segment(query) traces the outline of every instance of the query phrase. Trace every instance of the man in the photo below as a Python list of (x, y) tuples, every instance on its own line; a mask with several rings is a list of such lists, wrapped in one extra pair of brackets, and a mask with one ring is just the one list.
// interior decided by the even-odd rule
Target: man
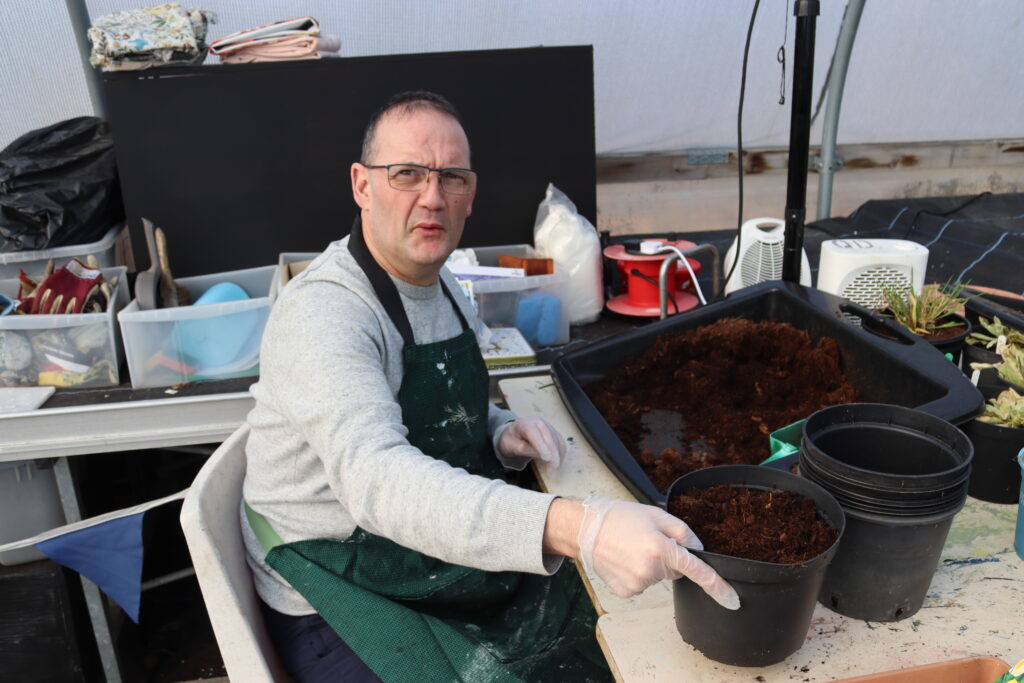
[(512, 486), (501, 480), (503, 466), (522, 468), (533, 458), (556, 468), (565, 452), (564, 439), (539, 416), (519, 418), (488, 403), (488, 378), (474, 334), (478, 321), (443, 264), (458, 244), (478, 186), (466, 137), (453, 106), (437, 95), (418, 91), (393, 97), (368, 124), (361, 161), (351, 166), (352, 191), (361, 212), (348, 238), (334, 243), (284, 289), (274, 308), (262, 340), (260, 381), (255, 386), (241, 526), (269, 630), (287, 669), (296, 680), (540, 680), (558, 670), (560, 680), (604, 680), (609, 674), (594, 640), (594, 613), (577, 574), (562, 557), (578, 558), (625, 597), (665, 578), (689, 575), (725, 606), (739, 607), (735, 592), (707, 566), (684, 549), (700, 545), (684, 523), (657, 508), (593, 497), (584, 503)]

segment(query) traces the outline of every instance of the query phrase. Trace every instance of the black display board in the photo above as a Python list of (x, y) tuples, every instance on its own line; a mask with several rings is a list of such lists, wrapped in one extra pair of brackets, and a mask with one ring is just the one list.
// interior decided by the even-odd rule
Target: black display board
[(167, 232), (171, 266), (177, 277), (276, 263), (279, 252), (317, 251), (347, 233), (357, 209), (351, 195), (349, 167), (359, 156), (363, 131), (370, 116), (389, 96), (405, 90), (428, 89), (446, 96), (460, 111), (470, 140), (473, 166), (480, 174), (479, 190), (460, 246), (531, 243), (536, 210), (550, 181), (568, 194), (583, 215), (596, 224), (592, 50), (590, 46), (399, 55), (262, 64), (179, 67), (105, 74), (106, 97), (137, 268), (149, 267), (140, 218), (145, 216)]

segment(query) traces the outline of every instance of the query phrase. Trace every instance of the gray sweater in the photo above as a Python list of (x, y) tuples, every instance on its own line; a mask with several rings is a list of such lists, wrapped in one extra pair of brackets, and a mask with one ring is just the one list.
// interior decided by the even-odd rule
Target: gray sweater
[[(511, 570), (548, 574), (557, 570), (561, 558), (541, 554), (543, 531), (552, 496), (473, 475), (428, 456), (408, 443), (397, 395), (403, 377), (402, 339), (347, 249), (347, 239), (333, 243), (282, 291), (272, 310), (262, 339), (259, 380), (251, 390), (257, 404), (247, 417), (251, 432), (246, 449), (247, 467), (242, 498), (266, 519), (285, 542), (316, 538), (348, 538), (356, 526), (443, 561), (492, 571)], [(394, 278), (418, 345), (447, 339), (461, 332), (461, 323), (439, 283), (423, 288)], [(277, 611), (294, 615), (313, 613), (312, 606), (263, 561), (264, 551), (241, 514), (243, 536), (258, 595)], [(471, 324), (480, 324), (446, 269), (441, 272)], [(516, 416), (491, 405), (489, 434)]]

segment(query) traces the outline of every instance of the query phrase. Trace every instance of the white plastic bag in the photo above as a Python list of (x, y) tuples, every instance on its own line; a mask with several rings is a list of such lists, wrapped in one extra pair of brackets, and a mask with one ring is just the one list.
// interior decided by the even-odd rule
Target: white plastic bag
[(571, 325), (594, 322), (599, 316), (604, 303), (601, 251), (599, 236), (595, 228), (584, 216), (580, 215), (572, 201), (552, 184), (549, 183), (544, 200), (539, 205), (534, 228), (534, 245), (540, 256), (553, 259), (557, 271), (569, 274), (569, 312)]

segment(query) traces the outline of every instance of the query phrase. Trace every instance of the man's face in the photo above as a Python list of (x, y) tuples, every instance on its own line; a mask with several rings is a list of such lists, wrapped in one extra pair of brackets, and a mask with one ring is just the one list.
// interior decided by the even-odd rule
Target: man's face
[[(361, 209), (364, 238), (372, 254), (387, 272), (407, 282), (422, 285), (434, 283), (444, 262), (459, 243), (465, 220), (470, 214), (474, 195), (453, 195), (441, 190), (438, 174), (431, 173), (426, 187), (419, 191), (398, 191), (389, 185), (386, 169), (369, 169), (357, 163), (352, 165), (351, 174), (354, 198)], [(389, 113), (377, 123), (373, 158), (367, 161), (372, 165), (412, 163), (435, 168), (470, 168), (468, 140), (460, 125), (453, 118), (426, 107), (407, 114)]]

